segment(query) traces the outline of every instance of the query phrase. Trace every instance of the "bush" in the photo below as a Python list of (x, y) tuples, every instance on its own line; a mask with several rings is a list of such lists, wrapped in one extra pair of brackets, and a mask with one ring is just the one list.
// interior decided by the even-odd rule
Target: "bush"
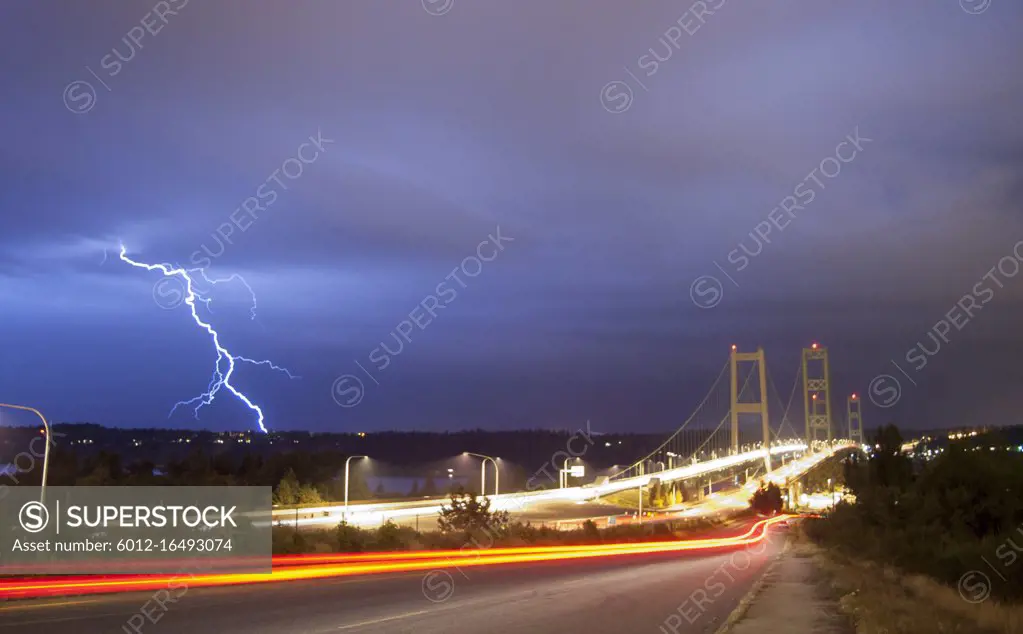
[(396, 550), (409, 550), (414, 545), (418, 543), (418, 534), (414, 529), (408, 528), (402, 528), (389, 520), (376, 530), (376, 539), (373, 548), (375, 550), (387, 551)]
[(310, 551), (311, 546), (305, 535), (292, 528), (278, 526), (272, 529), (272, 554), (277, 555), (302, 554)]
[(467, 540), (473, 540), (482, 535), (486, 535), (492, 539), (492, 534), (498, 534), (504, 531), (509, 523), (509, 514), (505, 511), (490, 511), (491, 500), (485, 497), (481, 502), (475, 493), (461, 489), (452, 493), (450, 497), (450, 505), (442, 507), (438, 521), (438, 526), (443, 533), (461, 533)]
[(762, 482), (760, 487), (749, 500), (750, 507), (757, 512), (763, 515), (773, 515), (781, 512), (783, 505), (783, 500), (780, 487), (773, 483), (766, 483), (766, 485)]
[(367, 532), (343, 521), (338, 524), (335, 530), (335, 541), (339, 552), (361, 552), (367, 550), (367, 546), (369, 542)]

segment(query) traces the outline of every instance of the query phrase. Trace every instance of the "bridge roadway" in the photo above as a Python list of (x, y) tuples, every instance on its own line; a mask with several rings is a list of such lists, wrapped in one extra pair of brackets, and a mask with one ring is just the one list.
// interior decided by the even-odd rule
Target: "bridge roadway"
[[(615, 514), (621, 510), (604, 506), (593, 501), (598, 497), (647, 485), (654, 477), (664, 482), (687, 479), (750, 462), (764, 459), (766, 451), (761, 449), (732, 456), (728, 456), (645, 475), (613, 481), (603, 484), (486, 496), (493, 501), (492, 509), (509, 511), (515, 518), (523, 521), (546, 522), (562, 519), (578, 519)], [(417, 516), (428, 523), (433, 521), (441, 508), (447, 501), (445, 497), (403, 502), (356, 504), (349, 505), (347, 520), (350, 524), (371, 527), (378, 526), (389, 519), (402, 525), (414, 525)], [(272, 512), (272, 521), (299, 527), (326, 527), (335, 525), (346, 517), (344, 506), (336, 504), (304, 509), (280, 509)], [(774, 455), (806, 451), (806, 444), (795, 443), (773, 447), (769, 451)], [(847, 445), (836, 445), (828, 454)], [(255, 517), (256, 522), (265, 521)]]
[[(620, 634), (624, 632), (714, 632), (749, 590), (784, 543), (784, 528), (772, 528), (767, 540), (753, 546), (734, 546), (719, 550), (627, 555), (603, 558), (488, 566), (458, 570), (452, 567), (432, 571), (187, 590), (162, 607), (153, 601), (153, 592), (19, 601), (0, 606), (0, 633), (73, 631), (77, 634), (120, 632), (150, 634), (185, 632), (200, 634), (384, 633), (447, 634), (454, 632), (557, 634), (584, 632), (591, 634)], [(143, 612), (149, 617), (135, 629), (126, 624)]]

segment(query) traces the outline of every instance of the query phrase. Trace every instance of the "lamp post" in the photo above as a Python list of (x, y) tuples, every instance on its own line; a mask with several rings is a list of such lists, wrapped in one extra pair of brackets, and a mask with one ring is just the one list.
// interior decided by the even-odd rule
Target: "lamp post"
[(350, 461), (355, 458), (368, 459), (368, 456), (364, 455), (357, 455), (355, 456), (351, 456), (346, 459), (345, 466), (344, 491), (344, 518), (347, 519), (348, 509), (349, 487), (349, 483)]
[(42, 420), (45, 432), (46, 440), (46, 445), (44, 451), (44, 460), (41, 484), (40, 502), (45, 503), (45, 490), (48, 472), (48, 465), (51, 441), (51, 436), (49, 424), (41, 412), (35, 408), (11, 404), (0, 403), (0, 407), (4, 407), (14, 409), (31, 412), (35, 414)]
[(485, 472), (487, 459), (493, 463), (495, 470), (495, 496), (499, 494), (499, 466), (496, 458), (472, 452), (463, 452), (463, 455), (479, 457), (483, 460), (481, 464), (481, 495), (485, 496)]

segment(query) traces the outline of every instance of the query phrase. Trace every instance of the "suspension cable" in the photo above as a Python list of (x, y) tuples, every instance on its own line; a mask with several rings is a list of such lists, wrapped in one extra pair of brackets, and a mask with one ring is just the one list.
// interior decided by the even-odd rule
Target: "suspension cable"
[(612, 478), (621, 477), (626, 473), (644, 463), (663, 449), (683, 431), (696, 416), (714, 392), (729, 367), (730, 361), (726, 361), (710, 389), (687, 420), (666, 440), (658, 447), (652, 451), (646, 456), (623, 470), (613, 475)]

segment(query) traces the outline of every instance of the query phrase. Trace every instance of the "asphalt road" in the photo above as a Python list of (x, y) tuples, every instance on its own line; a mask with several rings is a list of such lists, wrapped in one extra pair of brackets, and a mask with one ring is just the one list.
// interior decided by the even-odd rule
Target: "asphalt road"
[[(736, 606), (784, 543), (783, 531), (772, 530), (770, 539), (759, 545), (711, 552), (634, 555), (596, 559), (495, 566), (350, 578), (203, 589), (176, 588), (154, 600), (154, 592), (46, 600), (18, 601), (0, 605), (0, 632), (73, 633), (199, 634), (326, 633), (330, 632), (444, 634), (455, 632), (495, 634), (517, 632), (533, 634), (584, 632), (591, 634), (634, 632), (713, 632)], [(178, 597), (174, 603), (165, 601), (171, 594)]]

